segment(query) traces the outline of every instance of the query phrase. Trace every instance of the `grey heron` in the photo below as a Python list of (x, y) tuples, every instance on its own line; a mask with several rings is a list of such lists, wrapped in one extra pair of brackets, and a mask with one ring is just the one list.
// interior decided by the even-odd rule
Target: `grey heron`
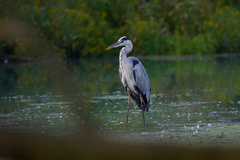
[(118, 41), (107, 48), (106, 50), (117, 47), (124, 46), (120, 51), (119, 58), (119, 75), (122, 83), (126, 90), (128, 94), (128, 110), (127, 115), (126, 126), (128, 123), (128, 119), (130, 107), (130, 96), (134, 103), (135, 109), (137, 106), (142, 110), (143, 118), (143, 122), (145, 127), (144, 111), (146, 111), (147, 112), (150, 106), (150, 90), (151, 92), (150, 82), (146, 71), (144, 67), (140, 61), (135, 57), (127, 57), (127, 54), (131, 52), (133, 47), (132, 41), (127, 38), (129, 37), (123, 36)]

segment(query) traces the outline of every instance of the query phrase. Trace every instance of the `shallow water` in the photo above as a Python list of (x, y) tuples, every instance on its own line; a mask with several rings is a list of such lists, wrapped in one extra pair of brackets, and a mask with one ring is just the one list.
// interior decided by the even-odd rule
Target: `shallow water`
[(209, 145), (240, 146), (240, 129), (239, 125), (240, 121), (240, 57), (237, 55), (233, 56), (205, 57), (139, 57), (147, 70), (151, 84), (151, 106), (148, 113), (145, 112), (146, 127), (143, 127), (142, 113), (138, 108), (134, 109), (132, 102), (129, 118), (128, 130), (125, 125), (127, 110), (127, 95), (122, 85), (118, 76), (118, 59), (92, 59), (76, 61), (46, 61), (38, 63), (26, 65), (11, 69), (6, 69), (0, 72), (0, 130), (4, 130), (18, 132), (33, 132), (58, 136), (74, 136), (83, 131), (90, 131), (102, 138), (113, 141), (138, 142), (160, 144), (182, 144), (207, 146)]

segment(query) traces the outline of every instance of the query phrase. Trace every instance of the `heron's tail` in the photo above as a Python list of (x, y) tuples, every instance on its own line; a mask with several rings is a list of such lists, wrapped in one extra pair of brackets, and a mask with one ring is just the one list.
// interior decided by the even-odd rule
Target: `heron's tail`
[(148, 111), (149, 106), (150, 108), (149, 101), (146, 106), (145, 102), (142, 102), (142, 106), (141, 107), (141, 103), (140, 98), (136, 99), (138, 98), (132, 98), (132, 99), (134, 102), (134, 106), (135, 108), (139, 107), (140, 110), (141, 108), (141, 111), (143, 106), (143, 111), (149, 112)]
[(149, 112), (148, 111), (148, 110), (150, 106), (150, 102), (148, 101), (147, 100), (145, 95), (141, 96), (143, 97), (142, 105), (141, 107), (141, 103), (140, 96), (138, 97), (132, 94), (130, 94), (131, 97), (134, 102), (135, 109), (137, 106), (141, 109), (141, 111), (143, 106), (143, 111)]
[(141, 104), (142, 103), (138, 104), (138, 106), (142, 111), (142, 107), (143, 107), (143, 111), (149, 112), (148, 111), (149, 105), (142, 104), (142, 106), (141, 108)]

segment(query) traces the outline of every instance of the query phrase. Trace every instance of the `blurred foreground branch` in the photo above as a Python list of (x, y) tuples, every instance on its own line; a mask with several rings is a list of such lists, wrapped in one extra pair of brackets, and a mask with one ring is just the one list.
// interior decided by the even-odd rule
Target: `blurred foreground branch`
[(195, 159), (195, 160), (202, 159), (209, 159), (213, 160), (226, 159), (239, 159), (240, 154), (239, 149), (225, 148), (220, 149), (216, 148), (192, 148), (188, 146), (177, 146), (167, 145), (161, 146), (146, 144), (137, 143), (133, 144), (123, 143), (117, 143), (106, 141), (99, 139), (94, 136), (87, 133), (79, 135), (78, 137), (71, 139), (34, 134), (29, 135), (23, 134), (12, 134), (1, 132), (0, 135), (0, 157), (10, 158), (15, 159), (29, 159), (34, 160), (51, 159), (139, 159), (169, 159), (167, 160), (176, 159), (182, 160)]

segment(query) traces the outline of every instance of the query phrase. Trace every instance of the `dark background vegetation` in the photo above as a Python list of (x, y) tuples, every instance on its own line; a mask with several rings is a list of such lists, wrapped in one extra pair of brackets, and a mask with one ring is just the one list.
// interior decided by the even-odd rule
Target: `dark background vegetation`
[[(240, 1), (236, 0), (153, 0), (50, 0), (0, 0), (0, 64), (8, 58), (4, 58), (9, 55), (20, 56), (23, 60), (34, 59), (58, 59), (112, 56), (117, 54), (106, 53), (105, 49), (126, 34), (134, 43), (134, 51), (139, 55), (212, 55), (224, 53), (240, 53), (240, 34), (239, 30), (240, 18)], [(86, 133), (80, 134), (76, 137), (58, 137), (38, 135), (30, 132), (21, 132), (19, 123), (15, 123), (17, 127), (8, 123), (7, 127), (15, 127), (16, 130), (3, 132), (3, 128), (0, 133), (0, 159), (4, 157), (14, 159), (142, 159), (164, 158), (170, 159), (239, 159), (239, 149), (233, 148), (191, 148), (191, 146), (158, 146), (142, 144), (126, 144), (104, 141), (89, 133), (86, 126)], [(25, 68), (13, 70), (0, 67), (2, 73), (0, 79), (0, 93), (6, 97), (13, 97), (18, 93), (26, 96), (30, 93), (34, 96), (40, 94), (51, 98), (46, 90), (56, 95), (75, 94), (84, 89), (97, 96), (98, 91), (107, 92), (106, 86), (111, 87), (121, 83), (115, 75), (107, 81), (101, 79), (106, 73), (116, 72), (111, 64), (105, 64), (100, 61), (87, 61), (83, 60), (78, 67), (67, 67), (59, 64), (45, 65), (40, 66), (41, 72), (37, 73), (33, 65), (29, 70)], [(201, 92), (200, 97), (207, 101), (213, 99), (237, 103), (239, 97), (237, 92), (239, 87), (237, 70), (232, 66), (239, 67), (231, 63), (228, 68), (220, 63), (216, 65), (208, 61), (180, 63), (174, 61), (169, 63), (145, 63), (148, 68), (158, 69), (159, 74), (150, 73), (151, 85), (160, 87), (156, 91), (163, 91), (170, 90), (169, 95), (175, 95), (184, 88), (180, 99), (188, 98), (187, 94), (193, 88), (213, 89), (216, 94)], [(0, 107), (7, 111), (17, 112), (16, 99), (12, 102), (7, 99), (11, 107), (5, 106), (2, 99)], [(199, 74), (199, 81), (192, 81), (192, 73)], [(232, 92), (218, 90), (216, 86), (223, 86)], [(164, 77), (168, 85), (159, 85)], [(95, 78), (101, 83), (108, 85), (95, 85)], [(73, 102), (83, 105), (82, 99)], [(38, 119), (29, 122), (30, 125), (35, 124)], [(204, 78), (208, 78), (206, 83), (200, 83)], [(213, 81), (216, 74), (220, 81)], [(18, 121), (13, 113), (13, 122)], [(85, 107), (81, 115), (89, 110)], [(74, 83), (77, 79), (80, 83)], [(113, 50), (108, 52), (119, 52)], [(67, 127), (71, 129), (72, 125)], [(46, 84), (50, 83), (50, 87)]]
[(59, 57), (64, 58), (99, 57), (113, 54), (104, 54), (106, 47), (118, 40), (121, 36), (126, 35), (134, 42), (134, 51), (140, 55), (196, 55), (226, 53), (238, 53), (240, 50), (240, 34), (239, 30), (240, 18), (240, 2), (237, 0), (220, 0), (216, 1), (208, 0), (156, 0), (152, 1), (144, 0), (53, 0), (21, 0), (17, 1), (11, 0), (0, 0), (0, 22), (1, 26), (0, 47), (1, 52), (9, 53), (21, 56), (38, 59), (49, 58), (52, 52), (56, 52)]

